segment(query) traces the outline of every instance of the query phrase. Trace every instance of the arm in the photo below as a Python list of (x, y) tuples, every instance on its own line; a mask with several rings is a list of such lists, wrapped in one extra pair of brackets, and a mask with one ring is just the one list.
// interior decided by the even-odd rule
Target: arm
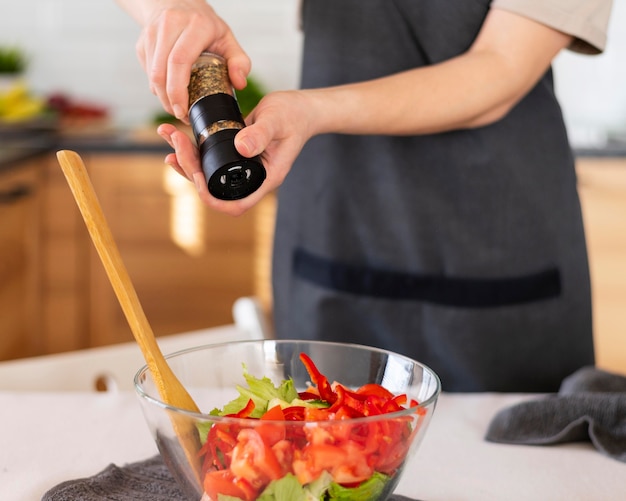
[[(313, 136), (326, 133), (412, 135), (441, 132), (464, 128), (480, 127), (499, 120), (533, 87), (549, 67), (555, 55), (571, 42), (571, 37), (527, 18), (492, 8), (473, 46), (464, 54), (439, 64), (415, 69), (371, 81), (326, 88), (271, 93), (265, 97), (247, 118), (248, 126), (236, 136), (236, 147), (245, 156), (261, 155), (267, 171), (267, 180), (258, 191), (245, 199), (233, 202), (223, 202), (210, 197), (199, 164), (197, 151), (185, 135), (170, 125), (161, 126), (159, 132), (177, 151), (165, 160), (182, 174), (195, 182), (200, 198), (213, 209), (236, 215), (251, 207), (266, 193), (280, 185), (303, 146)], [(379, 100), (380, 95), (390, 96), (387, 100)]]
[[(489, 14), (477, 39), (467, 53), (436, 65), (414, 69), (398, 74), (366, 82), (329, 88), (306, 91), (312, 134), (327, 133), (412, 135), (441, 132), (462, 128), (478, 127), (500, 120), (530, 90), (547, 70), (556, 54), (571, 42), (572, 37), (526, 18), (494, 8)], [(379, 96), (390, 96), (382, 101)]]

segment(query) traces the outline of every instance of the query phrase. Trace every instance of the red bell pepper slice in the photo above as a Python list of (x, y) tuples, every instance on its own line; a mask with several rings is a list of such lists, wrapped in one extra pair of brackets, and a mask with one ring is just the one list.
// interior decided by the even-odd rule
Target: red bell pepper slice
[(380, 397), (386, 400), (393, 399), (394, 395), (390, 391), (378, 384), (374, 383), (365, 384), (356, 390), (356, 393), (365, 395), (370, 396), (372, 395)]
[(249, 399), (246, 405), (246, 406), (236, 413), (225, 415), (228, 417), (242, 418), (246, 418), (250, 416), (250, 414), (254, 411), (255, 407), (254, 401), (251, 399)]
[(326, 377), (319, 371), (309, 356), (302, 352), (299, 357), (306, 369), (310, 377), (312, 382), (317, 388), (319, 392), (321, 400), (323, 400), (331, 404), (337, 399), (337, 397)]

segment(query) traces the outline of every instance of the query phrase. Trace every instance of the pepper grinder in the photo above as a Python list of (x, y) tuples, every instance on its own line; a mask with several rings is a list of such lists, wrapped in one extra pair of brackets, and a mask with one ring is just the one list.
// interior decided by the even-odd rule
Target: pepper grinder
[(259, 155), (249, 159), (238, 153), (234, 144), (235, 136), (245, 125), (236, 97), (235, 92), (230, 81), (225, 60), (221, 56), (204, 51), (193, 65), (188, 89), (189, 93), (189, 118), (199, 151), (202, 165), (209, 191), (214, 197), (225, 200), (235, 200), (244, 198), (258, 189), (266, 178), (266, 172)]

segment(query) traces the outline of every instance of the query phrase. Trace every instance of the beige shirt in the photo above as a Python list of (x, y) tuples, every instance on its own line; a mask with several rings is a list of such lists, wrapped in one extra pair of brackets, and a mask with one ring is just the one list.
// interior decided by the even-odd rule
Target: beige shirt
[(575, 37), (569, 49), (576, 52), (588, 54), (597, 54), (603, 52), (606, 45), (608, 24), (613, 0), (493, 0), (491, 8), (498, 8), (518, 14), (534, 20)]

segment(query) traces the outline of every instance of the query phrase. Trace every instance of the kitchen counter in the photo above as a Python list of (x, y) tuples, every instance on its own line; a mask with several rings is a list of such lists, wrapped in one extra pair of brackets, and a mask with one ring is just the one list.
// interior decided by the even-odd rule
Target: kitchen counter
[(626, 157), (626, 140), (622, 141), (608, 141), (604, 146), (584, 147), (574, 147), (574, 153), (577, 158), (589, 158), (593, 157), (598, 158), (621, 158)]
[(110, 153), (168, 153), (172, 151), (168, 144), (159, 137), (156, 132), (156, 126), (133, 130), (115, 129), (104, 130), (99, 133), (79, 133), (73, 132), (61, 134), (56, 149), (69, 149), (81, 153), (103, 152)]
[(0, 134), (0, 172), (13, 168), (21, 163), (43, 154), (47, 153), (53, 149), (57, 143), (57, 139), (54, 134), (46, 133), (47, 134), (39, 133), (32, 137), (4, 137)]
[(52, 128), (33, 128), (29, 127), (10, 129), (6, 127), (0, 127), (0, 172), (13, 168), (23, 162), (43, 154), (52, 153), (62, 149), (68, 149), (83, 153), (97, 152), (118, 153), (169, 153), (171, 149), (156, 133), (154, 128), (150, 129), (133, 131), (104, 129), (100, 131), (93, 131), (81, 132), (76, 130), (68, 131), (59, 130)]
[[(74, 126), (68, 129), (56, 128), (47, 124), (40, 126), (25, 126), (12, 129), (6, 126), (0, 126), (0, 172), (34, 156), (62, 149), (68, 149), (83, 153), (105, 152), (110, 153), (169, 153), (172, 149), (156, 134), (156, 126), (149, 126), (138, 129), (117, 129), (106, 126)], [(618, 158), (626, 157), (626, 139), (624, 140), (611, 140), (601, 146), (582, 146), (574, 147), (575, 157), (585, 158), (596, 157), (603, 158), (614, 157)]]

